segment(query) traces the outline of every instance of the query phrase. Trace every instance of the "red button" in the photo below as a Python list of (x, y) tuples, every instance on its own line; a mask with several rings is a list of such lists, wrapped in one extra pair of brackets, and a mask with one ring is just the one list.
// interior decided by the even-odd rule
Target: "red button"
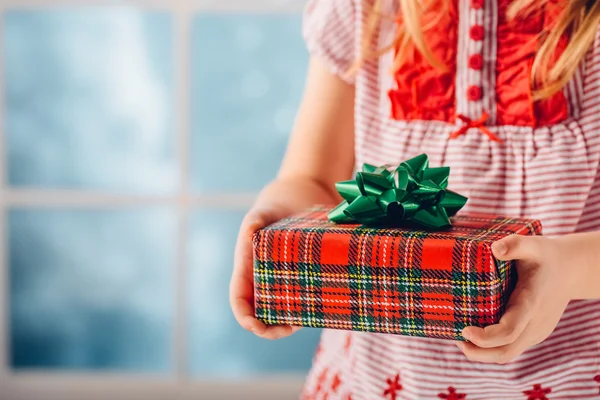
[(476, 9), (480, 9), (482, 8), (484, 4), (484, 0), (471, 0), (470, 4), (471, 8)]
[(470, 28), (470, 37), (472, 40), (479, 41), (483, 40), (484, 36), (484, 30), (483, 26), (479, 25), (475, 25)]
[(467, 93), (468, 100), (473, 101), (477, 101), (481, 99), (482, 95), (482, 91), (481, 87), (472, 85), (468, 88)]
[(482, 69), (483, 65), (483, 57), (479, 54), (474, 54), (469, 57), (468, 64), (471, 69), (478, 70)]

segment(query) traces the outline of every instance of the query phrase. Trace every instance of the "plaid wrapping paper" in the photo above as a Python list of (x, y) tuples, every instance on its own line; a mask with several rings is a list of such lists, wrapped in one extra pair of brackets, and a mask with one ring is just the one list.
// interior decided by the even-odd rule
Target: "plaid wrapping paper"
[(453, 226), (449, 231), (431, 232), (398, 228), (379, 229), (357, 225), (340, 225), (330, 222), (327, 217), (328, 209), (314, 209), (271, 225), (257, 232), (253, 238), (254, 254), (255, 304), (257, 318), (268, 324), (280, 324), (464, 340), (460, 332), (466, 325), (485, 326), (497, 323), (516, 281), (516, 273), (512, 262), (495, 261), (491, 252), (491, 243), (510, 234), (541, 235), (541, 223), (531, 220), (477, 216), (457, 216), (452, 219)]

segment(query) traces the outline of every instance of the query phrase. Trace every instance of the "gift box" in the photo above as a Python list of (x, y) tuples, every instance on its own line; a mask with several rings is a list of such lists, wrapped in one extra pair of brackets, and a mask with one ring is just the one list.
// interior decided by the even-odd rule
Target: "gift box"
[(461, 330), (467, 326), (487, 326), (498, 322), (517, 280), (515, 263), (497, 260), (492, 256), (491, 243), (509, 235), (541, 235), (541, 224), (534, 220), (478, 215), (456, 215), (468, 199), (448, 189), (449, 167), (429, 168), (427, 155), (420, 155), (401, 164), (395, 169), (365, 165), (354, 180), (339, 183), (335, 186), (344, 200), (336, 209), (316, 208), (280, 221), (258, 231), (253, 237), (256, 317), (267, 324), (288, 325), (385, 333), (462, 340)]
[(498, 323), (517, 278), (514, 262), (497, 261), (491, 253), (491, 243), (508, 235), (536, 235), (541, 233), (541, 223), (532, 220), (463, 215), (452, 218), (452, 228), (441, 232), (398, 227), (376, 228), (358, 224), (335, 224), (328, 219), (329, 209), (313, 209), (266, 227), (254, 235), (255, 316), (264, 323), (397, 334), (459, 340), (465, 340), (460, 333), (465, 326), (485, 326)]

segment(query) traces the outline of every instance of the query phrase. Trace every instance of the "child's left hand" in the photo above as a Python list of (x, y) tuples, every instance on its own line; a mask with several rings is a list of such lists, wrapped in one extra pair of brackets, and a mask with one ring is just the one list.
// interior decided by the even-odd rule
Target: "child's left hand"
[[(514, 235), (495, 242), (492, 248), (495, 258), (502, 260), (517, 260), (518, 283), (511, 296), (505, 312), (498, 324), (483, 328), (468, 327), (463, 330), (463, 336), (471, 343), (463, 342), (457, 344), (467, 357), (473, 361), (504, 364), (513, 360), (529, 348), (545, 340), (554, 330), (573, 295), (575, 285), (581, 275), (574, 269), (569, 261), (569, 246), (559, 239), (551, 239), (541, 236), (520, 236)], [(569, 271), (565, 270), (565, 265), (569, 265)]]

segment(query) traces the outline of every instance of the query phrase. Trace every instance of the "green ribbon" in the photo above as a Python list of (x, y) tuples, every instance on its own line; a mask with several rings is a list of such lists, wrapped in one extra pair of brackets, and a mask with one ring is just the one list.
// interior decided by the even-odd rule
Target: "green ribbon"
[(400, 164), (393, 172), (384, 166), (380, 167), (364, 164), (361, 172), (357, 172), (355, 180), (336, 183), (336, 188), (344, 201), (329, 213), (329, 220), (338, 223), (360, 223), (364, 225), (394, 226), (409, 223), (428, 229), (444, 229), (451, 226), (450, 217), (456, 214), (467, 202), (467, 198), (447, 189), (450, 167), (428, 168), (429, 162), (425, 153)]

